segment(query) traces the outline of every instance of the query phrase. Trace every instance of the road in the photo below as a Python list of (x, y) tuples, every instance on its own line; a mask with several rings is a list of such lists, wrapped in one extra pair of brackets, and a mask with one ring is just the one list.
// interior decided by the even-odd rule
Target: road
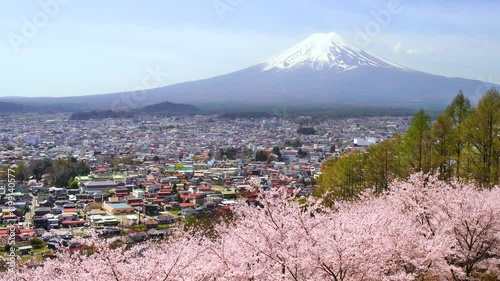
[(31, 194), (30, 193), (31, 198), (32, 198), (30, 210), (25, 216), (25, 220), (24, 224), (23, 224), (26, 228), (30, 226), (30, 223), (32, 226), (32, 219), (34, 216), (34, 212), (37, 206), (37, 198)]

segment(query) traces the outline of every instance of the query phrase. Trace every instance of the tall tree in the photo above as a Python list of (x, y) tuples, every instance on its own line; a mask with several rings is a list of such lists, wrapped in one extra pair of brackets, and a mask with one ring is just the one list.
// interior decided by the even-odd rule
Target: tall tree
[(413, 118), (407, 131), (404, 141), (405, 146), (408, 158), (407, 161), (411, 168), (418, 172), (422, 171), (427, 172), (429, 171), (430, 167), (428, 158), (430, 153), (427, 144), (429, 140), (429, 134), (431, 126), (431, 119), (429, 115), (425, 113), (426, 112), (421, 108)]
[(328, 193), (329, 199), (333, 200), (338, 199), (351, 199), (356, 197), (364, 189), (371, 186), (367, 185), (365, 176), (366, 172), (365, 166), (366, 168), (365, 154), (356, 151), (354, 154), (347, 155), (337, 159), (332, 159), (325, 162), (322, 169), (323, 174), (318, 178), (318, 188), (313, 192), (318, 196), (322, 194)]
[(471, 149), (470, 154), (471, 158), (473, 178), (482, 186), (492, 186), (499, 183), (500, 145), (500, 94), (497, 89), (491, 87), (481, 99), (476, 107), (472, 111), (466, 121)]
[(445, 110), (444, 114), (450, 117), (453, 121), (454, 126), (452, 140), (452, 156), (455, 161), (455, 169), (454, 176), (459, 179), (460, 179), (462, 172), (462, 165), (463, 151), (467, 143), (467, 138), (465, 121), (467, 118), (471, 110), (471, 104), (470, 100), (466, 98), (461, 89), (450, 105)]
[(278, 156), (278, 160), (281, 161), (282, 161), (282, 158), (279, 146), (275, 146), (274, 148), (273, 146), (273, 154), (276, 154)]
[(388, 189), (389, 183), (396, 177), (397, 154), (398, 146), (397, 139), (390, 139), (392, 140), (387, 140), (367, 148), (366, 161), (366, 173), (367, 187), (373, 186), (375, 188), (375, 192), (378, 193)]
[(447, 180), (451, 178), (451, 155), (454, 148), (453, 143), (454, 126), (453, 119), (445, 112), (438, 117), (431, 130), (431, 135), (433, 143), (433, 150), (434, 150), (432, 162), (434, 169), (438, 171), (442, 179)]
[(259, 161), (263, 162), (268, 160), (269, 153), (265, 151), (261, 150), (259, 150), (256, 152), (255, 161)]
[(226, 149), (224, 153), (224, 154), (227, 158), (227, 159), (231, 160), (235, 160), (236, 159), (236, 155), (237, 153), (234, 147), (231, 146), (227, 148)]

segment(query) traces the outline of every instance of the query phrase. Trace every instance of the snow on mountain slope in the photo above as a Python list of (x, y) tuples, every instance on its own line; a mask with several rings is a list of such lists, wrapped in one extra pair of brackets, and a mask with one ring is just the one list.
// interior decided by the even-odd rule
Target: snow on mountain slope
[(317, 33), (310, 36), (303, 41), (292, 47), (280, 54), (265, 61), (262, 71), (276, 70), (280, 71), (306, 67), (318, 70), (324, 70), (326, 69), (335, 70), (339, 72), (358, 68), (364, 66), (371, 66), (398, 69), (404, 71), (412, 71), (410, 69), (403, 67), (357, 47), (336, 33)]

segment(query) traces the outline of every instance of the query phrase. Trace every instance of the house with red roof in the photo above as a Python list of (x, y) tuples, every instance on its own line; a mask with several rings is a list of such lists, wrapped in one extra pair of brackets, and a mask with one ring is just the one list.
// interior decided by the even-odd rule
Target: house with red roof
[(7, 226), (6, 229), (0, 229), (0, 238), (4, 238), (4, 239), (10, 236), (12, 231), (12, 229), (15, 233), (15, 239), (17, 240), (21, 240), (26, 239), (30, 237), (36, 237), (36, 232), (34, 229), (24, 228), (20, 228), (19, 225), (14, 225), (10, 226)]

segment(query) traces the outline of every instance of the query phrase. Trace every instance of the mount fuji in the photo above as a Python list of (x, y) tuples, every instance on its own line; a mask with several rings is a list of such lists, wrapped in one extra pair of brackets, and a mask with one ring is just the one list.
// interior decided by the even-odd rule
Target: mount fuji
[(263, 71), (278, 70), (292, 70), (302, 68), (308, 68), (319, 71), (328, 69), (338, 72), (369, 66), (375, 67), (390, 68), (405, 71), (411, 70), (403, 67), (361, 49), (352, 44), (336, 33), (328, 33), (326, 34), (314, 34), (298, 44), (280, 54), (265, 61)]
[[(316, 106), (335, 105), (416, 107), (442, 106), (449, 104), (458, 91), (462, 90), (474, 103), (489, 87), (498, 86), (490, 83), (460, 78), (449, 78), (413, 70), (390, 61), (358, 47), (334, 32), (314, 34), (283, 52), (251, 67), (228, 74), (206, 79), (176, 84), (148, 90), (146, 98), (134, 103), (128, 103), (127, 107), (140, 107), (166, 101), (199, 105), (214, 103), (249, 105), (284, 105)], [(50, 98), (52, 102), (77, 104), (91, 108), (113, 108), (117, 100), (134, 100), (134, 92), (87, 96), (56, 98)], [(30, 103), (35, 102), (40, 105), (42, 98), (31, 98)], [(27, 103), (27, 98), (8, 100)]]
[(413, 70), (390, 61), (358, 47), (335, 33), (318, 33), (310, 36), (289, 49), (254, 66), (228, 74), (207, 79), (173, 85), (152, 90), (151, 96), (178, 97), (178, 101), (194, 103), (207, 102), (222, 102), (250, 104), (281, 104), (315, 106), (322, 105), (356, 105), (369, 106), (374, 105), (416, 107), (429, 106), (443, 106), (449, 103), (460, 89), (467, 95), (476, 100), (490, 87), (495, 85), (479, 81), (459, 78), (449, 78)]

